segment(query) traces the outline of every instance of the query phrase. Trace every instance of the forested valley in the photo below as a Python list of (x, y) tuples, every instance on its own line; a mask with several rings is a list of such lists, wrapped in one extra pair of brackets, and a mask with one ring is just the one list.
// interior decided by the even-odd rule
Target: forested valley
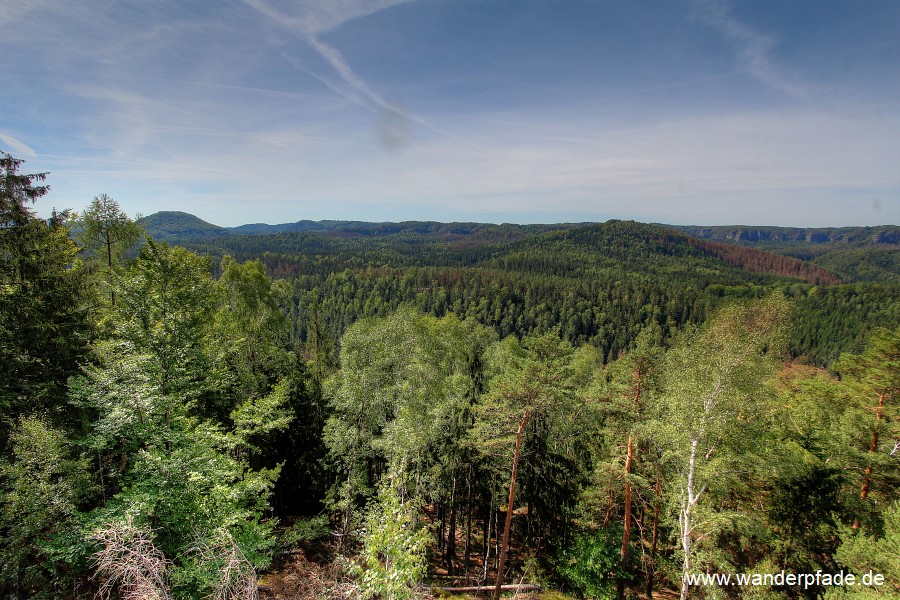
[[(0, 154), (0, 594), (5, 598), (436, 598), (454, 593), (497, 597), (513, 586), (535, 598), (900, 598), (900, 289), (896, 226), (846, 240), (834, 235), (815, 247), (788, 236), (763, 245), (731, 244), (728, 236), (632, 222), (547, 225), (305, 223), (291, 230), (196, 228), (180, 236), (174, 213), (133, 221), (112, 198), (101, 194), (82, 210), (38, 218), (32, 203), (49, 193), (42, 174), (22, 174), (23, 161)], [(762, 579), (766, 574), (870, 574), (869, 585), (830, 585), (823, 576), (801, 585)], [(696, 574), (760, 576), (758, 585), (719, 585), (692, 579)]]

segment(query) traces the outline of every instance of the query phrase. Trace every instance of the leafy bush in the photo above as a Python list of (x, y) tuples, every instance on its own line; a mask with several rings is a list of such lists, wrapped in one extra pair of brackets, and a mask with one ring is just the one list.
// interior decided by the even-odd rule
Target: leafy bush
[(279, 536), (281, 546), (286, 549), (291, 549), (296, 547), (302, 543), (311, 541), (328, 536), (331, 531), (328, 517), (324, 515), (320, 515), (306, 519), (298, 519)]
[(621, 534), (614, 529), (608, 528), (595, 531), (583, 532), (576, 536), (573, 542), (559, 554), (555, 562), (556, 572), (566, 587), (580, 597), (601, 600), (613, 600), (616, 596), (616, 580), (622, 573), (620, 566), (620, 556)]
[(360, 583), (363, 598), (377, 597), (386, 600), (400, 600), (414, 597), (414, 587), (423, 577), (427, 568), (427, 551), (430, 541), (429, 532), (418, 525), (417, 511), (410, 501), (404, 499), (399, 484), (392, 482), (382, 486), (376, 503), (370, 508), (363, 536), (363, 547), (357, 560), (350, 564), (350, 572)]

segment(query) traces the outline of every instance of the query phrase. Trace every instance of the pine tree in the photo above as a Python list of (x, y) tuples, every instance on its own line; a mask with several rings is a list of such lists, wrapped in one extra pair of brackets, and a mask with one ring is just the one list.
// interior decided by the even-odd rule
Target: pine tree
[[(69, 238), (67, 211), (57, 213), (48, 221), (40, 220), (28, 205), (47, 194), (49, 187), (41, 184), (46, 174), (22, 175), (18, 171), (22, 161), (0, 153), (0, 414), (12, 418), (35, 409), (44, 408), (50, 417), (61, 423), (70, 412), (63, 402), (66, 380), (78, 371), (78, 363), (85, 357), (91, 329), (86, 306), (84, 274), (76, 257), (77, 249)], [(0, 427), (0, 440), (8, 439), (4, 433), (9, 424), (5, 421)]]
[(109, 291), (110, 304), (115, 305), (115, 285), (113, 279), (115, 271), (119, 264), (124, 253), (140, 239), (143, 229), (130, 219), (121, 209), (118, 203), (105, 193), (95, 197), (89, 206), (80, 216), (78, 223), (78, 239), (84, 249), (102, 265), (101, 269), (105, 275), (105, 284)]

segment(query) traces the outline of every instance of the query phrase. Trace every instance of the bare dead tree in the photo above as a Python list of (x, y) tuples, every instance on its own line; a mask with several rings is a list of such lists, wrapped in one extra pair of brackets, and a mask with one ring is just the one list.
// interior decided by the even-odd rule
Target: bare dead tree
[(209, 597), (215, 600), (258, 600), (258, 578), (254, 567), (245, 556), (227, 529), (223, 527), (214, 532), (212, 543), (201, 542), (193, 549), (204, 563), (216, 565), (219, 576), (213, 586), (213, 594)]
[(105, 528), (93, 534), (90, 538), (104, 547), (93, 555), (92, 559), (96, 572), (102, 582), (98, 595), (108, 600), (112, 597), (112, 592), (117, 588), (123, 600), (171, 600), (166, 583), (166, 575), (170, 564), (160, 550), (156, 548), (148, 534), (133, 525), (130, 521), (108, 524)]

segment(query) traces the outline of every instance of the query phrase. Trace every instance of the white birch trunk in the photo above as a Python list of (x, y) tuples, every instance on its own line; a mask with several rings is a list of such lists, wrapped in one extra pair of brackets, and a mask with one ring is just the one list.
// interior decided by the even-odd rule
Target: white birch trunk
[(688, 469), (686, 489), (682, 504), (682, 509), (680, 517), (681, 527), (681, 543), (684, 554), (683, 567), (683, 575), (680, 596), (680, 600), (686, 600), (688, 596), (688, 577), (690, 573), (692, 544), (691, 537), (691, 525), (692, 509), (699, 495), (694, 495), (694, 481), (697, 451), (700, 439), (695, 437), (691, 442), (691, 450)]

